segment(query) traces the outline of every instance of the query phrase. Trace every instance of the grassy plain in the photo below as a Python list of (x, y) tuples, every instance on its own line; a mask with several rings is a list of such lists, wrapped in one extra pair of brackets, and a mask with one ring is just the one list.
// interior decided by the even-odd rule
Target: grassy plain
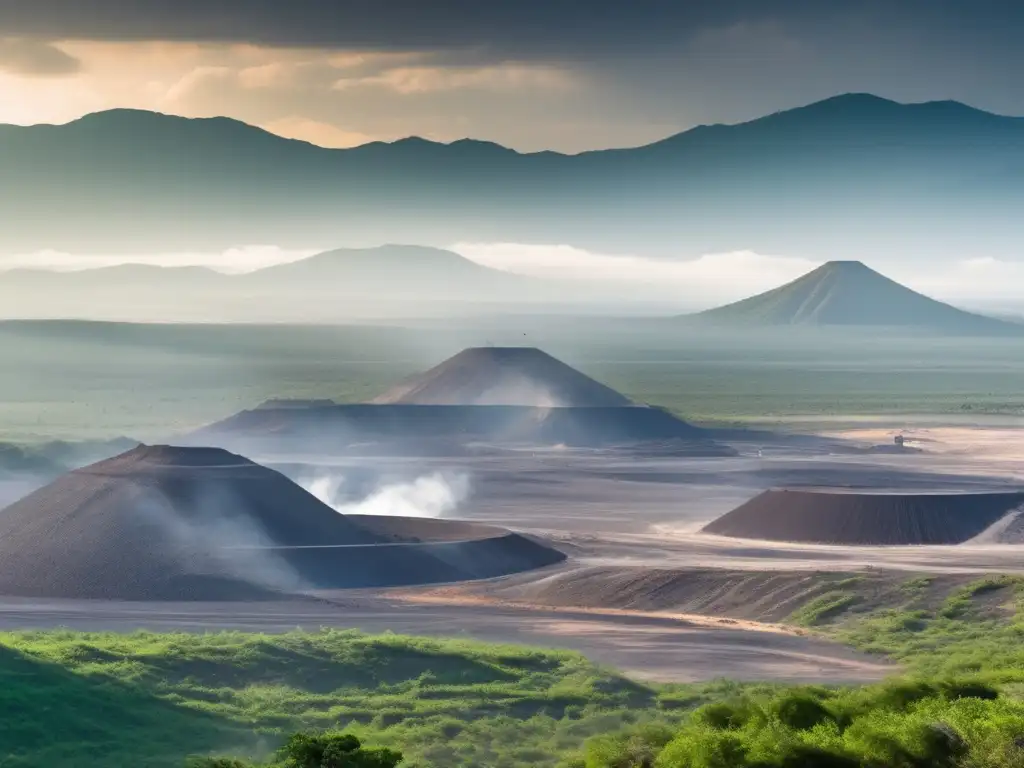
[(469, 330), (443, 326), (238, 326), (136, 325), (63, 321), (0, 323), (0, 439), (13, 442), (50, 438), (79, 439), (129, 435), (146, 441), (196, 427), (275, 397), (326, 397), (346, 402), (368, 399), (406, 376), (428, 368), (468, 345), (493, 343), (539, 346), (638, 400), (665, 406), (690, 419), (705, 422), (779, 422), (879, 415), (899, 421), (923, 414), (972, 419), (988, 414), (1024, 416), (1024, 341), (1009, 339), (973, 340), (897, 339), (880, 332), (870, 338), (793, 331), (756, 337), (712, 336), (664, 325), (666, 321), (594, 320), (584, 324), (523, 319)]

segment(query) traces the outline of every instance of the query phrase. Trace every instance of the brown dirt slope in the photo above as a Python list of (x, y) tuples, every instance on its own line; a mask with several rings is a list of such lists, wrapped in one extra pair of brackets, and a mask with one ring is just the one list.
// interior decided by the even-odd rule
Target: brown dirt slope
[[(566, 608), (606, 609), (643, 612), (661, 612), (712, 617), (725, 617), (736, 620), (775, 623), (791, 621), (804, 607), (824, 598), (843, 596), (842, 609), (857, 612), (900, 606), (913, 598), (917, 607), (940, 605), (953, 590), (978, 579), (977, 574), (937, 575), (925, 577), (901, 571), (850, 572), (806, 570), (753, 571), (712, 568), (654, 568), (630, 566), (585, 566), (558, 570), (552, 573), (532, 573), (426, 592), (427, 596), (471, 596), (493, 601)], [(908, 582), (922, 581), (921, 587), (908, 591)]]
[(612, 407), (633, 405), (628, 398), (536, 348), (524, 347), (483, 347), (466, 349), (435, 367), (397, 386), (374, 400), (378, 404), (451, 405), (521, 405), (541, 407)]
[(808, 490), (769, 490), (705, 526), (703, 532), (740, 538), (813, 543), (859, 545), (933, 545), (962, 543), (977, 535), (1024, 503), (1024, 493), (952, 493), (934, 494), (862, 493)]

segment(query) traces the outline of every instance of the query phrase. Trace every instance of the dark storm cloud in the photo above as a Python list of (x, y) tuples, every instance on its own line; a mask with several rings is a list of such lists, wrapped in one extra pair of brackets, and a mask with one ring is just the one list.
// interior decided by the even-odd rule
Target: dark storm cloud
[(1013, 27), (1024, 19), (1024, 4), (1008, 0), (697, 0), (94, 0), (4, 0), (0, 5), (0, 27), (6, 34), (47, 39), (84, 39), (118, 41), (155, 40), (242, 42), (268, 45), (382, 49), (484, 47), (509, 55), (556, 57), (602, 57), (680, 42), (703, 29), (742, 23), (774, 22), (797, 25), (844, 24), (852, 19), (880, 27), (900, 25), (948, 37), (950, 45), (1014, 39)]

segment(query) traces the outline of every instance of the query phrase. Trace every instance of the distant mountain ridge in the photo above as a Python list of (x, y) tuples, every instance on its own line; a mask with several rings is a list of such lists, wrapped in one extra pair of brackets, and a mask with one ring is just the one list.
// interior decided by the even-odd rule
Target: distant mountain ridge
[(499, 305), (503, 303), (527, 305), (538, 302), (559, 302), (568, 305), (600, 297), (583, 289), (571, 291), (562, 282), (544, 280), (487, 267), (448, 250), (411, 245), (392, 244), (372, 248), (331, 250), (302, 259), (233, 275), (198, 266), (165, 267), (134, 263), (71, 271), (18, 268), (0, 272), (0, 318), (73, 317), (99, 319), (202, 320), (283, 320), (316, 322), (340, 320), (355, 314), (398, 315), (413, 308), (462, 304)]
[(723, 326), (758, 328), (777, 326), (865, 326), (926, 329), (950, 333), (1024, 333), (1024, 327), (958, 309), (907, 288), (857, 261), (831, 261), (793, 281), (777, 288), (733, 303), (688, 316), (696, 321)]
[(1016, 218), (1024, 199), (1024, 119), (991, 114), (952, 101), (904, 105), (864, 94), (850, 94), (734, 125), (701, 126), (642, 147), (561, 154), (554, 152), (521, 153), (492, 143), (466, 139), (444, 144), (416, 138), (331, 150), (278, 136), (229, 118), (191, 119), (130, 110), (96, 113), (64, 125), (0, 126), (0, 202), (7, 215), (0, 236), (0, 253), (29, 253), (49, 248), (73, 253), (217, 251), (243, 243), (270, 243), (289, 248), (315, 248), (321, 243), (401, 241), (438, 245), (457, 241), (559, 243), (600, 251), (682, 256), (746, 249), (814, 258), (824, 252), (851, 259), (867, 250), (880, 254), (913, 250), (942, 258), (980, 250), (991, 256), (1016, 255)]

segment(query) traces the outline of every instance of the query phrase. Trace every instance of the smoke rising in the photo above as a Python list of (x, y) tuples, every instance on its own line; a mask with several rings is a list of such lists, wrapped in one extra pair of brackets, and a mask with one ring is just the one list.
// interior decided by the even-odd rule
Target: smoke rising
[(452, 514), (470, 496), (470, 484), (468, 474), (452, 472), (435, 472), (420, 476), (412, 480), (381, 485), (362, 499), (354, 500), (347, 498), (345, 477), (322, 475), (302, 484), (305, 489), (320, 500), (342, 514), (434, 518), (441, 518)]
[(166, 499), (149, 497), (139, 505), (138, 514), (162, 533), (163, 545), (184, 558), (195, 558), (197, 571), (213, 571), (212, 575), (226, 575), (253, 585), (276, 591), (295, 592), (308, 587), (296, 571), (279, 555), (272, 550), (274, 543), (252, 518), (241, 510), (239, 502), (223, 489), (204, 488), (195, 503), (196, 515), (187, 519), (181, 516)]
[(504, 372), (501, 381), (481, 392), (472, 401), (474, 405), (524, 405), (542, 408), (564, 407), (570, 404), (547, 386), (527, 376)]

